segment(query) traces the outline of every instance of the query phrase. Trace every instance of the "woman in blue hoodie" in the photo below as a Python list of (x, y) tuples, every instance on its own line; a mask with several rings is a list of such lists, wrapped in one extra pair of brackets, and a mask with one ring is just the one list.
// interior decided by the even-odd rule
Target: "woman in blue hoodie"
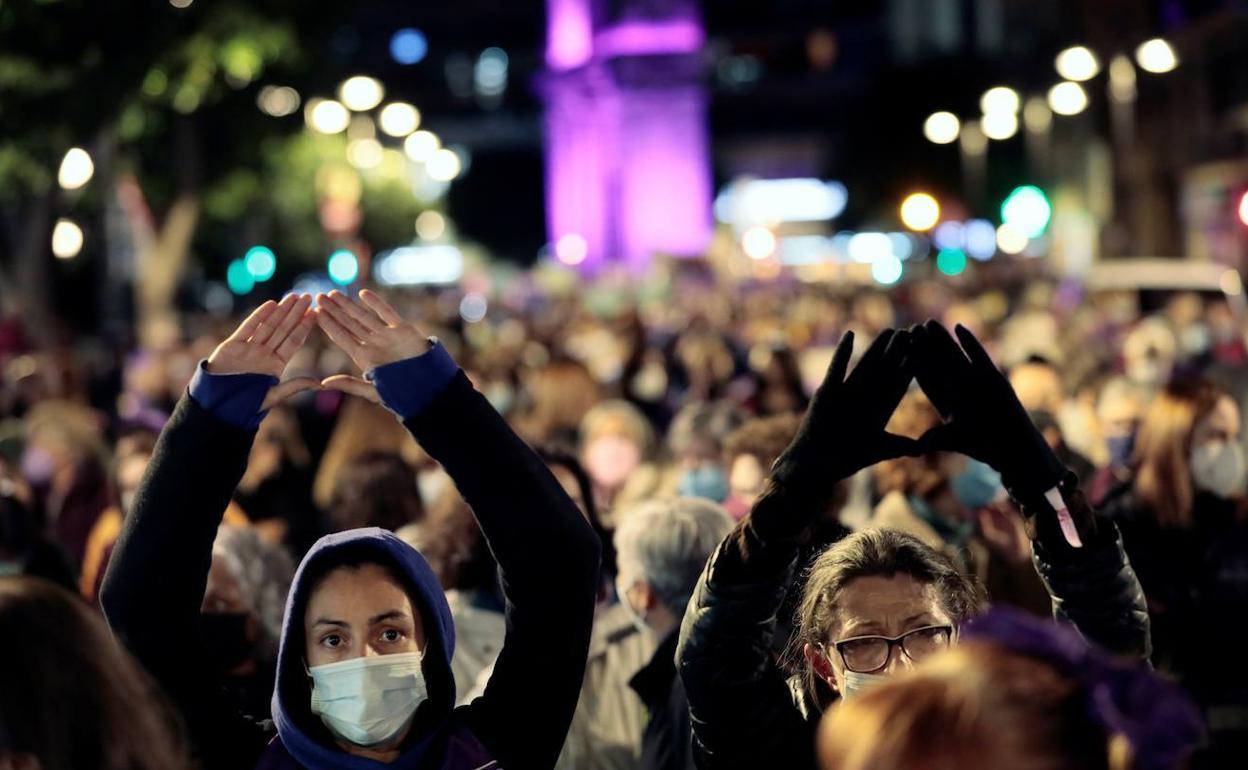
[[(312, 298), (294, 295), (261, 306), (203, 362), (162, 434), (116, 549), (102, 589), (102, 603), (111, 626), (178, 704), (204, 768), (419, 769), (541, 768), (554, 766), (576, 703), (589, 646), (600, 546), (589, 525), (542, 462), (507, 426), (436, 341), (427, 339), (378, 296), (363, 290), (360, 304), (337, 292)], [(442, 464), (472, 508), (502, 571), (506, 601), (506, 637), (484, 696), (457, 710), (450, 666), (455, 634), (444, 594), (423, 556), (389, 532), (378, 529), (352, 530), (325, 537), (310, 550), (296, 573), (285, 615), (272, 708), (274, 722), (257, 722), (231, 708), (224, 699), (203, 648), (199, 616), (216, 528), (245, 467), (256, 428), (268, 408), (295, 393), (315, 387), (333, 388), (381, 402), (398, 416), (430, 455)], [(316, 324), (353, 359), (366, 376), (278, 382), (281, 372)]]

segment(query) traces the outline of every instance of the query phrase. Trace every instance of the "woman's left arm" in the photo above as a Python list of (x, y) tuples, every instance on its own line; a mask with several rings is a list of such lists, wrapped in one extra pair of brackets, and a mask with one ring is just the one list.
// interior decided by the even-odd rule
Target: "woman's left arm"
[(338, 293), (319, 297), (319, 321), (325, 332), (357, 362), (370, 382), (345, 377), (331, 378), (323, 384), (380, 401), (398, 415), (424, 449), (443, 466), (471, 507), (501, 571), (506, 604), (506, 630), (503, 647), (484, 694), (469, 706), (469, 725), (503, 767), (552, 768), (561, 750), (580, 692), (587, 657), (598, 581), (600, 545), (588, 522), (538, 456), (514, 432), (467, 379), (441, 345), (430, 342), (377, 295), (364, 290), (360, 296), (367, 310)]
[(985, 462), (998, 471), (1007, 490), (1023, 513), (1032, 543), (1033, 562), (1050, 595), (1055, 616), (1071, 623), (1088, 639), (1117, 654), (1147, 658), (1152, 649), (1145, 595), (1126, 555), (1116, 525), (1096, 515), (1079, 488), (1077, 478), (1059, 459), (1030, 419), (1003, 373), (998, 369), (973, 334), (958, 326), (957, 341), (938, 323), (931, 321), (916, 330), (919, 382), (938, 410), (949, 420), (920, 439), (927, 451), (955, 451)]

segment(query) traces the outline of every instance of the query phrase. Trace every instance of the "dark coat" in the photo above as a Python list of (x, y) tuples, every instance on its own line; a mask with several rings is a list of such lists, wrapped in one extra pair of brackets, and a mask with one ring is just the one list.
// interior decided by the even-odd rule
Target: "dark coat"
[[(815, 768), (814, 735), (822, 711), (807, 695), (805, 689), (790, 681), (772, 654), (779, 606), (798, 575), (801, 540), (765, 541), (753, 525), (754, 517), (774, 506), (781, 511), (812, 504), (773, 487), (756, 504), (750, 515), (721, 543), (702, 574), (683, 621), (677, 659), (690, 707), (695, 761), (698, 768)], [(1137, 657), (1149, 654), (1149, 627), (1144, 595), (1128, 561), (1116, 528), (1102, 521), (1094, 538), (1086, 539), (1082, 549), (1069, 548), (1054, 527), (1042, 527), (1033, 541), (1034, 564), (1051, 597), (1055, 616), (1074, 625), (1084, 636), (1114, 652)], [(1076, 492), (1066, 501), (1075, 519), (1093, 515), (1082, 495)]]
[(633, 676), (629, 684), (641, 699), (647, 709), (648, 719), (642, 735), (641, 766), (647, 770), (693, 770), (693, 761), (688, 703), (681, 680), (677, 675), (675, 657), (680, 630), (673, 630), (660, 645), (649, 663)]
[[(412, 737), (429, 746), (415, 759), (405, 750), (395, 768), (552, 767), (559, 753), (579, 694), (589, 641), (599, 566), (599, 543), (583, 517), (541, 461), (459, 372), (446, 389), (404, 424), (434, 459), (441, 463), (471, 506), (499, 565), (507, 603), (505, 643), (484, 696), (452, 713), (436, 714), (441, 726), (431, 734)], [(204, 770), (245, 770), (263, 759), (263, 768), (325, 768), (371, 766), (369, 762), (337, 751), (310, 725), (293, 716), (295, 732), (283, 728), (277, 741), (273, 723), (248, 720), (224, 699), (206, 653), (197, 645), (199, 616), (216, 531), (234, 488), (243, 474), (255, 432), (235, 427), (212, 415), (188, 396), (182, 399), (161, 436), (106, 574), (101, 597), (107, 620), (128, 648), (160, 683), (181, 712)], [(290, 734), (305, 732), (306, 740), (285, 744)], [(295, 759), (300, 753), (323, 758), (313, 762)], [(292, 707), (294, 700), (274, 699)], [(302, 674), (286, 670), (288, 679)]]

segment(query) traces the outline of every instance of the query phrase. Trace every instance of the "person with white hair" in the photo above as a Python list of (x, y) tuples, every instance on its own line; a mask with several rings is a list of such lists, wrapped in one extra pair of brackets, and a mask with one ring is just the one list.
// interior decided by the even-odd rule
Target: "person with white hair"
[(733, 522), (722, 507), (703, 498), (657, 498), (640, 504), (622, 516), (614, 536), (618, 562), (617, 589), (621, 603), (628, 609), (643, 632), (661, 640), (649, 663), (630, 679), (630, 687), (640, 696), (650, 715), (642, 737), (642, 766), (648, 770), (673, 770), (693, 767), (688, 704), (676, 670), (675, 659), (680, 623), (699, 576), (711, 554), (732, 528)]

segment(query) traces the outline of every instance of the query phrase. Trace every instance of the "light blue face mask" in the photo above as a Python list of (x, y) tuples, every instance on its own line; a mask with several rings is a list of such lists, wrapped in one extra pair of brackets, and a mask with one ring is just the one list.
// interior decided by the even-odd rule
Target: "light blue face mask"
[(719, 467), (715, 465), (704, 465), (693, 469), (685, 471), (680, 478), (678, 489), (678, 495), (685, 497), (695, 497), (708, 499), (717, 503), (721, 503), (726, 500), (730, 492), (727, 474)]
[(1003, 489), (1000, 475), (988, 465), (972, 458), (967, 458), (965, 468), (950, 479), (950, 487), (954, 495), (964, 507), (974, 510), (984, 507), (994, 501)]
[(429, 697), (421, 666), (421, 653), (398, 653), (386, 655), (361, 657), (307, 669), (313, 681), (311, 696), (311, 712), (320, 716), (323, 722), (336, 737), (360, 746), (377, 746), (393, 740), (409, 725), (417, 709)]
[(869, 673), (862, 673), (845, 670), (841, 697), (846, 698), (851, 698), (872, 687), (888, 679), (888, 675)]

